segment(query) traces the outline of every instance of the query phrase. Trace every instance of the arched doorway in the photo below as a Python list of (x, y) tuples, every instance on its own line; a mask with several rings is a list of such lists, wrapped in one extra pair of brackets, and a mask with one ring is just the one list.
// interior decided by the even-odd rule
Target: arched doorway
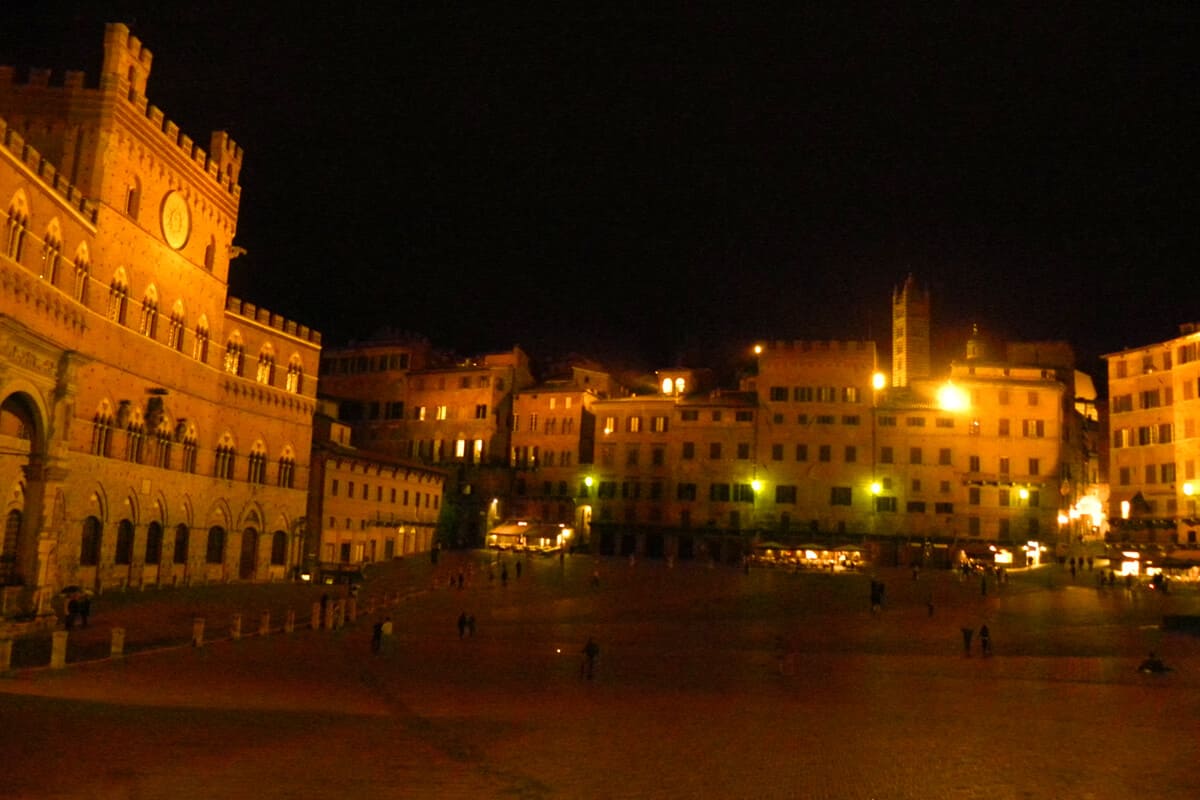
[(241, 555), (239, 567), (239, 578), (243, 580), (253, 580), (256, 576), (258, 544), (258, 532), (253, 528), (245, 528), (242, 533), (242, 540)]
[(33, 467), (39, 451), (36, 442), (38, 428), (34, 408), (26, 394), (13, 393), (0, 402), (0, 492), (5, 493), (0, 499), (0, 509), (5, 509), (3, 539), (0, 543), (0, 585), (21, 584), (36, 571), (36, 545), (28, 539), (37, 533), (23, 530), (29, 521), (37, 517), (37, 506), (30, 508), (26, 503), (32, 492), (41, 491), (39, 480), (40, 471)]

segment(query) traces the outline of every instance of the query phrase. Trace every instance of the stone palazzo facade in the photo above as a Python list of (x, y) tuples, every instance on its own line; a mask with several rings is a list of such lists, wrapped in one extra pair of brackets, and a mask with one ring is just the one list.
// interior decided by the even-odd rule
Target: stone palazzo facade
[(227, 294), (240, 197), (241, 150), (224, 132), (213, 133), (207, 151), (178, 129), (145, 97), (153, 56), (122, 24), (107, 26), (99, 84), (88, 84), (84, 74), (0, 68), (0, 508), (5, 527), (0, 559), (4, 617), (46, 615), (65, 586), (100, 592), (111, 587), (283, 579), (292, 574), (302, 559), (320, 333)]

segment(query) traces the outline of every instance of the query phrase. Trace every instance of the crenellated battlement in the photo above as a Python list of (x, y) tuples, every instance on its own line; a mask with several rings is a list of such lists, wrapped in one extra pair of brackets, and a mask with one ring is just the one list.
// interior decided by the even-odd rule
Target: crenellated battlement
[[(104, 54), (98, 91), (132, 106), (136, 113), (144, 118), (174, 146), (236, 199), (240, 198), (241, 188), (239, 182), (244, 152), (225, 131), (213, 131), (207, 152), (179, 129), (178, 125), (166, 118), (161, 110), (147, 101), (146, 89), (153, 58), (151, 51), (123, 24), (112, 23), (105, 27)], [(16, 80), (16, 69), (12, 66), (0, 66), (0, 93), (11, 91), (29, 94), (40, 92), (48, 94), (56, 93), (69, 102), (72, 96), (96, 91), (85, 86), (85, 74), (81, 71), (65, 71), (61, 84), (55, 84), (53, 70), (36, 68), (29, 70), (27, 83), (19, 84)]]
[(796, 352), (858, 352), (873, 351), (875, 345), (874, 341), (860, 340), (781, 340), (766, 342), (765, 348), (767, 351)]
[(0, 147), (10, 153), (14, 160), (23, 164), (39, 178), (70, 207), (76, 210), (93, 225), (97, 223), (98, 205), (84, 196), (82, 192), (58, 172), (57, 167), (39, 153), (33, 146), (26, 143), (19, 132), (8, 127), (4, 118), (0, 116)]
[(285, 318), (264, 308), (259, 308), (254, 304), (229, 295), (226, 300), (226, 311), (230, 313), (269, 328), (280, 331), (287, 335), (318, 345), (321, 343), (321, 333), (296, 322)]

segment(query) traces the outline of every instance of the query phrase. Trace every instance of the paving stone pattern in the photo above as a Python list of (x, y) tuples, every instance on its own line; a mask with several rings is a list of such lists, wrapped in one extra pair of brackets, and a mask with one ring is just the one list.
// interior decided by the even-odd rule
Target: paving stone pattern
[[(509, 553), (507, 586), (484, 553), (447, 553), (436, 569), (420, 558), (376, 567), (359, 595), (360, 608), (377, 607), (338, 631), (308, 630), (311, 605), (324, 592), (338, 598), (341, 586), (205, 587), (102, 595), (86, 631), (72, 632), (66, 669), (49, 670), (46, 636), (17, 643), (14, 670), (0, 680), (0, 752), (6, 797), (39, 798), (541, 798), (1074, 798), (1197, 797), (1196, 744), (1200, 726), (1200, 637), (1160, 630), (1163, 613), (1200, 614), (1200, 592), (1181, 584), (1167, 597), (1142, 587), (1098, 589), (1087, 572), (1076, 579), (1054, 567), (1016, 574), (983, 596), (978, 577), (884, 569), (870, 575), (800, 573), (583, 557), (527, 560), (518, 579)], [(961, 629), (988, 624), (995, 655), (963, 657)], [(395, 621), (395, 641), (377, 655), (370, 648), (371, 626), (387, 613)], [(594, 680), (581, 679), (581, 649), (590, 635), (601, 645)], [(1141, 675), (1134, 667), (1153, 648), (1175, 669), (1166, 675)], [(112, 626), (126, 628), (128, 657), (104, 659)], [(188, 646), (193, 616), (208, 619), (210, 642), (200, 649)], [(887, 586), (881, 614), (870, 613), (869, 580)], [(456, 621), (464, 611), (477, 617), (476, 635), (460, 638)], [(233, 613), (243, 614), (244, 639), (225, 639)], [(297, 610), (297, 631), (287, 636), (280, 630), (287, 607)], [(255, 636), (263, 610), (272, 611), (272, 634)], [(461, 570), (465, 588), (450, 587)]]

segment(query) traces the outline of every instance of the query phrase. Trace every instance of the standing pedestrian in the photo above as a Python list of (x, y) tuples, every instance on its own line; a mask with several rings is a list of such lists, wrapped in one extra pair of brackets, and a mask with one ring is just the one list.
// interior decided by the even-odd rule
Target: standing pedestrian
[(585, 677), (589, 680), (593, 679), (595, 662), (599, 652), (599, 647), (590, 636), (582, 650), (584, 658), (581, 668), (581, 677)]
[(84, 628), (88, 627), (88, 623), (91, 607), (91, 599), (86, 590), (82, 595), (78, 605), (78, 613), (81, 624)]
[(463, 611), (457, 621), (458, 630), (460, 639), (464, 638), (468, 623), (467, 613)]
[(503, 587), (507, 585), (508, 576), (507, 565), (503, 563), (501, 570), (501, 583)]
[(517, 560), (515, 565), (516, 573), (516, 577), (519, 579), (522, 573), (522, 564), (520, 560)]
[(63, 626), (67, 629), (71, 629), (74, 625), (79, 612), (79, 601), (76, 593), (69, 596), (66, 607), (66, 614)]
[(384, 620), (381, 626), (381, 651), (384, 653), (390, 653), (392, 649), (394, 628), (392, 620), (388, 615)]
[(985, 622), (980, 628), (979, 633), (981, 648), (981, 654), (985, 657), (991, 656), (990, 630)]
[(382, 621), (376, 621), (373, 626), (372, 630), (371, 649), (372, 652), (378, 654), (382, 648), (383, 626)]
[(971, 644), (975, 629), (963, 626), (961, 631), (963, 642), (964, 657), (970, 657), (971, 653)]

